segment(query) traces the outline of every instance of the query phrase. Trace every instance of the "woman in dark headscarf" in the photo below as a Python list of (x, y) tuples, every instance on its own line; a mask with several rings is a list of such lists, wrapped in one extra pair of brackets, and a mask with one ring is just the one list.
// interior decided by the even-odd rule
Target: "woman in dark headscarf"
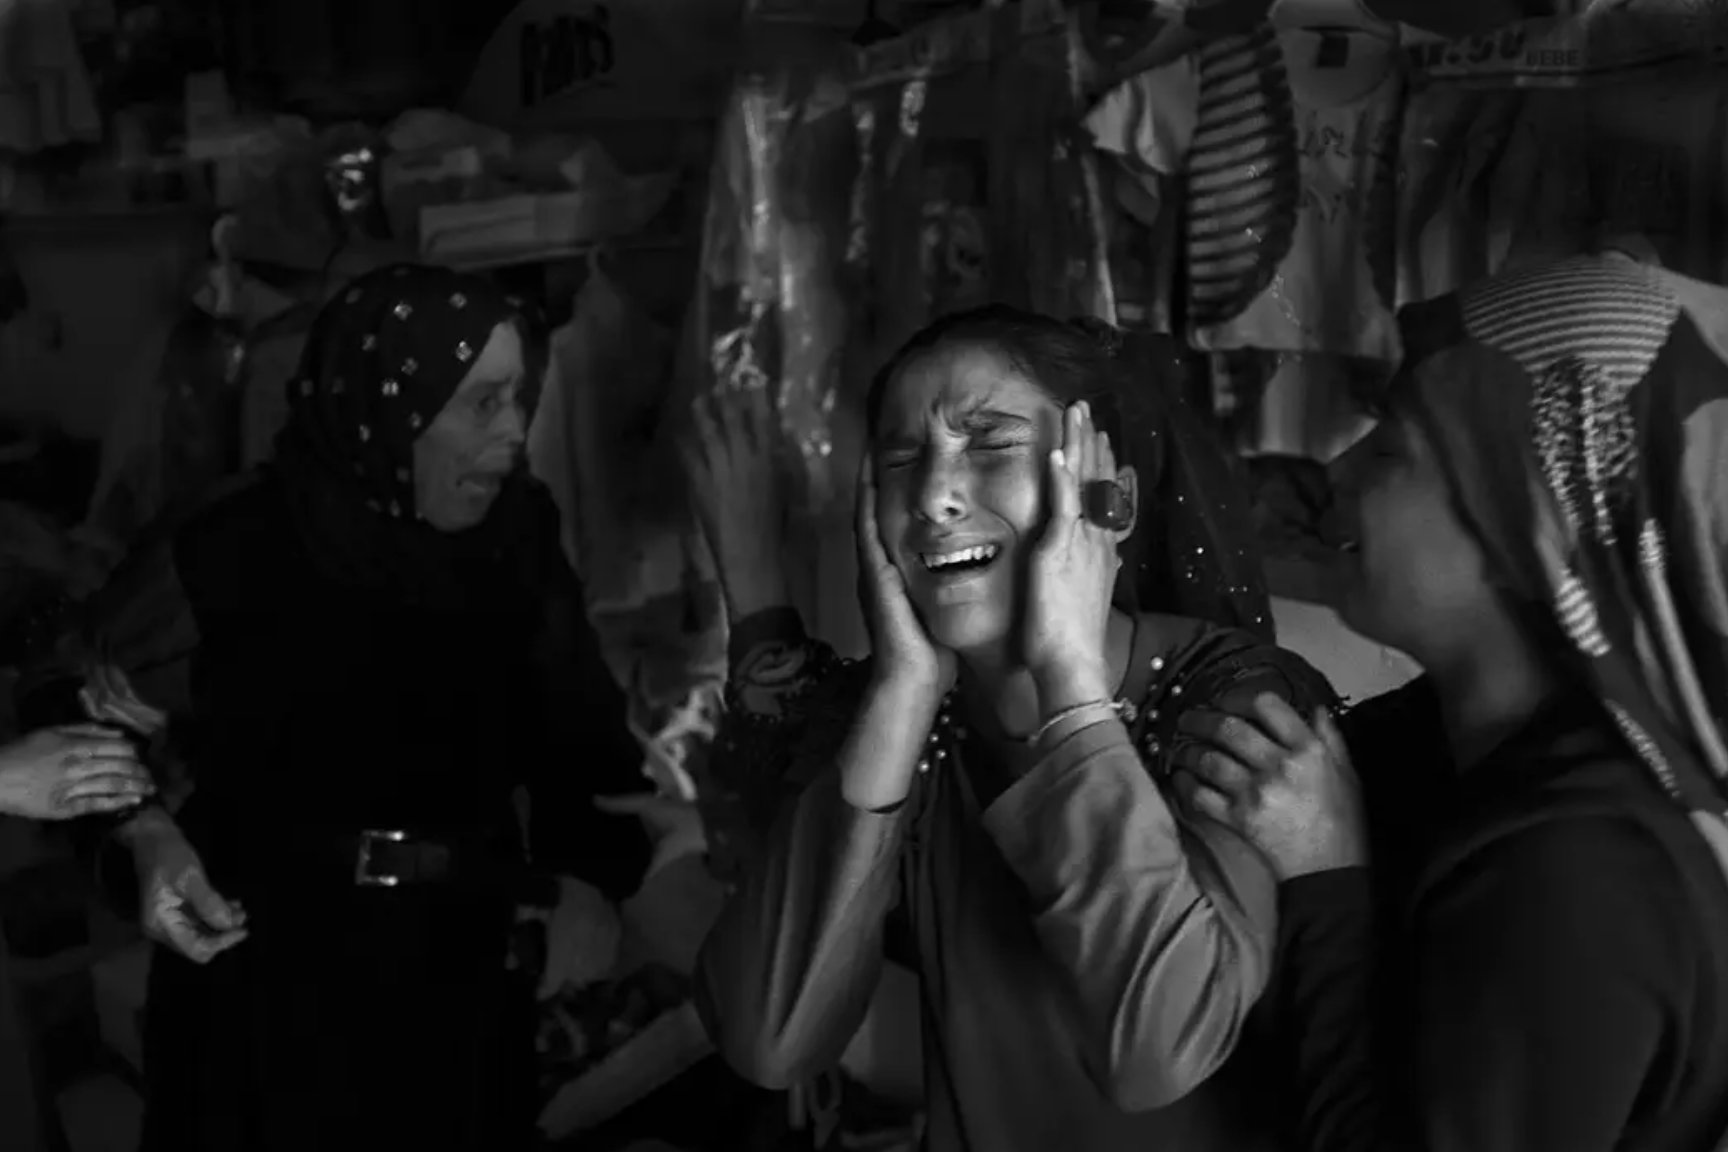
[(1180, 826), (1160, 787), (1176, 718), (1188, 707), (1243, 693), (1274, 693), (1305, 712), (1332, 701), (1327, 683), (1300, 660), (1271, 646), (1248, 533), (1229, 535), (1230, 477), (1214, 445), (1185, 432), (1150, 366), (1121, 356), (1111, 333), (998, 306), (945, 317), (914, 338), (879, 374), (871, 391), (856, 524), (863, 605), (873, 638), (870, 660), (849, 664), (810, 639), (759, 571), (765, 534), (726, 516), (731, 500), (758, 485), (745, 406), (721, 402), (735, 434), (714, 431), (690, 461), (733, 611), (731, 706), (716, 752), (716, 775), (759, 797), (755, 826), (773, 826), (702, 951), (698, 993), (720, 1052), (750, 1080), (781, 1087), (825, 1070), (840, 1058), (868, 1005), (891, 937), (920, 975), (929, 1131), (932, 1152), (1265, 1148), (1265, 1115), (1229, 1098), (1235, 1076), (1216, 1077), (1246, 1032), (1273, 958), (1273, 877), (1233, 833)]
[[(140, 553), (94, 604), (82, 647), (58, 655), (83, 667), (87, 711), (149, 735), (158, 766), (177, 752), (191, 781), (161, 780), (171, 805), (151, 807), (119, 828), (142, 878), (145, 928), (158, 940), (146, 1021), (147, 1152), (258, 1152), (343, 1146), (488, 1152), (529, 1146), (534, 1126), (533, 982), (507, 969), (517, 901), (530, 897), (526, 869), (575, 875), (560, 886), (585, 937), (574, 978), (602, 976), (618, 937), (610, 899), (628, 892), (647, 860), (639, 829), (593, 810), (591, 795), (628, 790), (640, 757), (626, 729), (624, 699), (608, 678), (583, 619), (579, 590), (562, 559), (555, 507), (522, 469), (523, 434), (535, 379), (535, 334), (516, 303), (476, 276), (401, 266), (365, 275), (331, 301), (313, 325), (274, 462), (183, 524), (160, 551)], [(152, 667), (192, 650), (190, 702), (161, 723), (143, 699)], [(527, 838), (511, 796), (520, 784), (532, 795)]]
[[(1308, 1148), (1318, 1152), (1399, 1149), (1475, 1152), (1712, 1152), (1728, 1132), (1728, 499), (1728, 292), (1608, 254), (1505, 275), (1405, 313), (1408, 358), (1381, 426), (1340, 464), (1340, 485), (1360, 542), (1343, 575), (1342, 615), (1360, 631), (1412, 654), (1429, 674), (1409, 688), (1352, 711), (1342, 740), (1269, 702), (1255, 724), (1194, 722), (1193, 732), (1222, 747), (1185, 754), (1196, 806), (1246, 833), (1276, 863), (1283, 878), (1284, 987)], [(1391, 915), (1383, 943), (1371, 938), (1367, 872), (1329, 867), (1367, 840)], [(1386, 991), (1379, 1048), (1369, 1024), (1376, 966)], [(1361, 764), (1369, 818), (1360, 829), (1348, 757)]]

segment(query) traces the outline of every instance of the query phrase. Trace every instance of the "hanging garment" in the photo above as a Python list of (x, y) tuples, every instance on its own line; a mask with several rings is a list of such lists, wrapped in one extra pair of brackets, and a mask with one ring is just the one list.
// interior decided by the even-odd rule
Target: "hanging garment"
[(1597, 86), (1588, 91), (1586, 130), (1580, 142), (1594, 202), (1593, 239), (1641, 235), (1655, 248), (1664, 266), (1687, 277), (1720, 283), (1728, 273), (1728, 161), (1728, 87), (1720, 70), (1674, 68), (1610, 86)]
[(104, 447), (105, 464), (88, 518), (88, 525), (115, 540), (127, 542), (159, 517), (181, 515), (200, 504), (217, 483), (239, 472), (243, 368), (245, 364), (245, 337), (233, 319), (213, 316), (190, 306), (172, 331), (151, 388), (139, 390), (113, 420)]
[[(1180, 184), (1188, 147), (1196, 129), (1198, 72), (1191, 56), (1139, 73), (1106, 94), (1086, 117), (1085, 126), (1097, 150), (1115, 159), (1109, 177), (1111, 200), (1135, 227), (1136, 250), (1123, 256), (1112, 253), (1112, 270), (1117, 273), (1119, 319), (1160, 332), (1175, 333), (1177, 307), (1172, 306), (1177, 289), (1180, 242), (1175, 229), (1181, 217)], [(1121, 315), (1130, 301), (1138, 308), (1138, 316)], [(1128, 267), (1138, 270), (1130, 286), (1124, 273)]]
[[(989, 80), (988, 170), (991, 182), (986, 196), (993, 227), (990, 241), (992, 294), (996, 300), (1055, 316), (1094, 315), (1114, 321), (1114, 309), (1106, 298), (1095, 206), (1099, 198), (1092, 154), (1070, 144), (1074, 121), (1082, 110), (1076, 95), (1077, 44), (1053, 39), (1050, 54), (1003, 51), (991, 62)], [(1053, 55), (1056, 44), (1063, 44), (1063, 56)]]
[(584, 582), (587, 609), (612, 674), (631, 696), (632, 716), (650, 734), (658, 730), (660, 714), (685, 704), (692, 690), (723, 676), (724, 629), (714, 575), (687, 509), (681, 472), (662, 428), (672, 372), (672, 336), (630, 299), (604, 271), (595, 269), (577, 295), (571, 319), (554, 334), (545, 388), (528, 435), (529, 468), (551, 491), (561, 513), (563, 549)]
[(70, 143), (100, 139), (101, 121), (90, 79), (78, 47), (72, 21), (72, 0), (0, 0), (0, 148), (29, 153)]
[(655, 425), (668, 382), (669, 335), (630, 300), (604, 271), (594, 271), (577, 294), (571, 320), (555, 333), (547, 380), (529, 435), (530, 468), (551, 490), (563, 516), (565, 552), (587, 586), (590, 608), (599, 612), (627, 610), (678, 587), (684, 560), (674, 535), (650, 540), (640, 523), (654, 494), (644, 488), (652, 473), (645, 458), (654, 448)]
[(1302, 457), (1323, 463), (1335, 458), (1364, 434), (1374, 422), (1364, 398), (1384, 385), (1391, 372), (1391, 364), (1324, 353), (1283, 354), (1259, 397), (1248, 441), (1240, 446), (1250, 454), (1267, 453)]
[(273, 451), (274, 439), (286, 422), (289, 408), (288, 389), (295, 374), (316, 309), (312, 304), (293, 306), (283, 314), (266, 319), (251, 332), (240, 405), (240, 467), (249, 469), (268, 460)]
[(1292, 248), (1301, 188), (1293, 99), (1283, 55), (1273, 26), (1263, 22), (1251, 31), (1223, 36), (1203, 44), (1194, 54), (1196, 119), (1185, 174), (1186, 322), (1194, 332), (1239, 316), (1265, 290)]
[(1520, 105), (1508, 139), (1487, 181), (1488, 268), (1492, 274), (1577, 253), (1587, 244), (1594, 209), (1580, 142), (1586, 130), (1584, 103), (1572, 89), (1527, 92)]
[[(1398, 358), (1398, 333), (1392, 310), (1392, 198), (1403, 82), (1397, 55), (1396, 33), (1359, 8), (1353, 15), (1347, 8), (1329, 15), (1325, 28), (1285, 27), (1278, 34), (1294, 104), (1301, 186), (1293, 242), (1266, 286), (1240, 314), (1214, 321), (1199, 306), (1190, 318), (1195, 345), (1210, 349), (1252, 347), (1293, 352), (1318, 351), (1385, 360)], [(1213, 167), (1203, 146), (1208, 136), (1204, 116), (1188, 163), (1192, 187)], [(1239, 196), (1240, 179), (1208, 181), (1208, 192), (1223, 204)], [(1206, 265), (1197, 258), (1205, 249), (1190, 245), (1191, 297), (1206, 281)], [(1211, 153), (1224, 153), (1231, 133), (1226, 122), (1215, 131)], [(1191, 211), (1202, 212), (1202, 201), (1191, 196)]]
[(1397, 305), (1413, 303), (1443, 295), (1491, 274), (1495, 269), (1490, 217), (1490, 190), (1497, 166), (1509, 151), (1526, 94), (1520, 90), (1487, 91), (1461, 86), (1436, 84), (1412, 92), (1407, 100), (1400, 148), (1397, 219)]
[(756, 54), (743, 65), (722, 111), (708, 188), (701, 272), (694, 313), (706, 371), (701, 387), (771, 387), (786, 445), (798, 460), (796, 501), (812, 513), (846, 509), (837, 494), (844, 483), (843, 468), (837, 474), (831, 421), (851, 319), (837, 279), (847, 250), (852, 167), (858, 158), (850, 95), (841, 75), (842, 43), (823, 30), (763, 20)]

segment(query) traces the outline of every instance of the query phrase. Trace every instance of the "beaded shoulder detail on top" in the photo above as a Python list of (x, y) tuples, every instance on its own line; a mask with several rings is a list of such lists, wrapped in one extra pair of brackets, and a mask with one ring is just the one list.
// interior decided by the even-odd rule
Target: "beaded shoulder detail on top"
[(1142, 657), (1145, 667), (1131, 670), (1124, 686), (1138, 689), (1117, 702), (1132, 739), (1156, 774), (1163, 774), (1169, 757), (1181, 737), (1176, 723), (1189, 706), (1219, 706), (1231, 693), (1245, 686), (1280, 695), (1305, 717), (1318, 707), (1336, 708), (1340, 701), (1329, 683), (1301, 657), (1238, 629), (1202, 627), (1190, 640)]
[(727, 685), (728, 708), (758, 722), (781, 723), (801, 718), (802, 706), (828, 682), (861, 662), (840, 657), (829, 646), (806, 636), (776, 636), (759, 641), (734, 664)]

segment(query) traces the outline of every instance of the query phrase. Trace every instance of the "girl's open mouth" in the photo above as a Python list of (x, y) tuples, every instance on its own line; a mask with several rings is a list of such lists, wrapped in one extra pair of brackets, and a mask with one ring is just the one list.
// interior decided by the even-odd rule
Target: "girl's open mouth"
[(977, 545), (941, 553), (920, 553), (920, 558), (927, 571), (939, 577), (957, 577), (981, 572), (999, 557), (1002, 550), (998, 544)]

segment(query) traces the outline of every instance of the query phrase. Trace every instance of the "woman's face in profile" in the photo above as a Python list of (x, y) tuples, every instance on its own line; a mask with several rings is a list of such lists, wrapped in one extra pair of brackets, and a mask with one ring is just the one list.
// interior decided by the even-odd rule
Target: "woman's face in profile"
[(440, 531), (458, 532), (478, 526), (490, 511), (511, 471), (516, 467), (526, 438), (525, 361), (521, 337), (513, 324), (495, 326), (482, 351), (445, 406), (414, 443), (414, 476), (416, 509), (421, 518)]
[(1339, 616), (1355, 631), (1417, 657), (1457, 649), (1490, 619), (1499, 619), (1498, 596), (1490, 580), (1485, 553), (1459, 515), (1448, 475), (1424, 424), (1414, 413), (1419, 379), (1458, 368), (1445, 356), (1419, 365), (1415, 374), (1394, 384), (1395, 401), (1392, 409), (1367, 436), (1331, 465), (1336, 502), (1334, 514), (1339, 532), (1354, 543), (1351, 552), (1341, 557), (1336, 574)]
[(997, 649), (1013, 640), (1027, 559), (1046, 518), (1047, 455), (1060, 442), (1061, 410), (1041, 388), (992, 348), (965, 346), (935, 349), (905, 364), (884, 390), (872, 446), (877, 478), (877, 523), (884, 549), (905, 578), (908, 594), (935, 643), (961, 653)]

